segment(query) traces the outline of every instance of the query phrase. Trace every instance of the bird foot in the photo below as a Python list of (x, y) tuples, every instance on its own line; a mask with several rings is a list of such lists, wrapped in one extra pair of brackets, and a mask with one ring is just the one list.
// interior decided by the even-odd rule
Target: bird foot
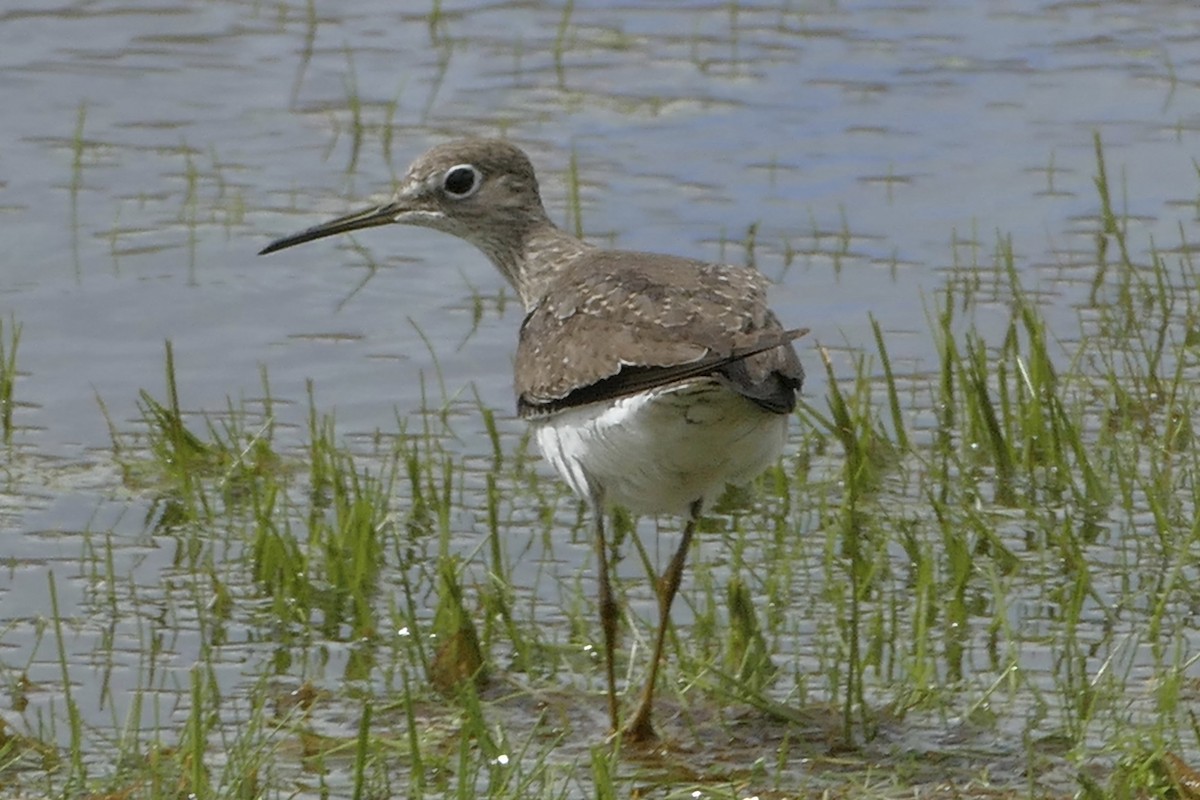
[(659, 737), (653, 726), (649, 709), (640, 708), (622, 729), (622, 741), (637, 744), (653, 743), (658, 741)]

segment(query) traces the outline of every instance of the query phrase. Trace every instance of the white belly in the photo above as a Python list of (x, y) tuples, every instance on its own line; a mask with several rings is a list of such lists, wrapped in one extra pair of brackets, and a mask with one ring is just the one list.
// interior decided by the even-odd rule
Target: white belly
[(541, 452), (572, 490), (583, 499), (621, 505), (636, 514), (672, 513), (684, 515), (696, 500), (713, 500), (726, 484), (747, 482), (779, 459), (786, 436), (789, 416), (769, 412), (715, 381), (706, 379), (619, 399), (573, 408), (531, 420)]

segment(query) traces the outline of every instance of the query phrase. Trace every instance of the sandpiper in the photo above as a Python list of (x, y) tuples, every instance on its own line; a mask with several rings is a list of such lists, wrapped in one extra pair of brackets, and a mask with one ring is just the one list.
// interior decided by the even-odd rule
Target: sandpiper
[[(791, 341), (806, 331), (783, 328), (766, 303), (767, 280), (753, 268), (707, 263), (668, 255), (598, 248), (558, 228), (545, 213), (531, 161), (519, 147), (497, 139), (463, 139), (435, 146), (413, 163), (391, 202), (329, 221), (269, 244), (261, 255), (335, 234), (395, 223), (432, 228), (458, 236), (479, 248), (515, 289), (526, 311), (514, 360), (518, 414), (533, 426), (543, 455), (572, 490), (592, 507), (598, 574), (599, 612), (604, 641), (608, 707), (612, 728), (632, 740), (655, 739), (651, 708), (672, 604), (678, 589), (695, 527), (706, 506), (730, 483), (746, 483), (779, 459), (804, 374)], [(645, 687), (633, 716), (620, 728), (613, 657), (619, 616), (611, 585), (604, 522), (605, 511), (616, 504), (635, 514), (677, 514), (687, 518), (678, 547), (657, 583), (659, 622)]]

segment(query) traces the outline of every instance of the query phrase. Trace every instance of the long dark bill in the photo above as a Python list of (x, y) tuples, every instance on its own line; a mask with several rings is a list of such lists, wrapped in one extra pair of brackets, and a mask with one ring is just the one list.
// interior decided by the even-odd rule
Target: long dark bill
[(395, 221), (396, 210), (393, 203), (352, 213), (312, 227), (298, 233), (275, 240), (260, 251), (258, 255), (266, 255), (290, 247), (326, 237), (372, 227), (390, 224)]

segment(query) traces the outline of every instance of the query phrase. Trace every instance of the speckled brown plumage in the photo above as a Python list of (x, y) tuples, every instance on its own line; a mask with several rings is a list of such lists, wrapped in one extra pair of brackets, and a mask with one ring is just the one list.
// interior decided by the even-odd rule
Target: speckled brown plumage
[(521, 414), (528, 415), (612, 398), (704, 374), (720, 375), (733, 388), (778, 414), (792, 411), (804, 374), (790, 341), (805, 331), (785, 331), (765, 302), (766, 279), (751, 268), (715, 265), (666, 255), (593, 249), (572, 260), (550, 283), (527, 315), (521, 329), (515, 367), (516, 390)]

